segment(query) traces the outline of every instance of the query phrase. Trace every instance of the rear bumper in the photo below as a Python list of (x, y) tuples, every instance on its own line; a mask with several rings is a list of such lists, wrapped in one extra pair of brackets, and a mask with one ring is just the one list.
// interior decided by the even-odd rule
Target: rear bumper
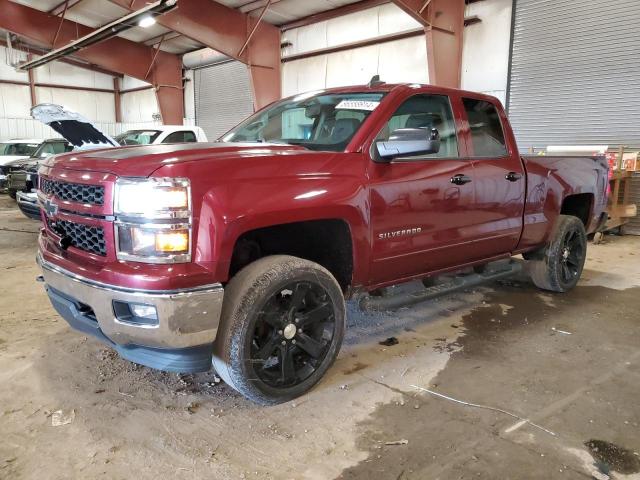
[(30, 218), (37, 220), (41, 220), (40, 214), (40, 210), (37, 199), (37, 194), (32, 192), (33, 193), (16, 192), (16, 198), (19, 208), (24, 215)]
[[(167, 371), (182, 372), (208, 371), (211, 367), (212, 349), (219, 321), (224, 291), (219, 283), (196, 288), (167, 291), (141, 291), (102, 284), (74, 274), (48, 262), (38, 255), (37, 260), (42, 270), (47, 292), (54, 308), (75, 329), (92, 336), (115, 348), (123, 358), (149, 367)], [(141, 304), (155, 307), (157, 314), (157, 324), (136, 323), (116, 313), (114, 301), (123, 304)]]

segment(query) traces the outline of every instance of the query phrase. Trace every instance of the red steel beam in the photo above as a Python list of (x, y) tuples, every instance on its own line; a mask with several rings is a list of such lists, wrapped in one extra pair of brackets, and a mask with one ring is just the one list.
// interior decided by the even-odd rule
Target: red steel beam
[[(114, 37), (74, 53), (77, 57), (110, 70), (143, 80), (155, 52), (153, 48), (118, 37)], [(182, 78), (182, 62), (180, 57), (166, 52), (159, 52), (147, 80), (154, 85), (163, 122), (169, 124), (183, 124), (184, 110)], [(50, 47), (60, 21), (59, 17), (7, 0), (0, 0), (0, 27), (21, 36), (25, 37), (38, 44)], [(58, 44), (66, 44), (93, 31), (90, 27), (68, 20), (63, 20), (57, 40)]]
[[(38, 82), (34, 82), (33, 85), (35, 87), (41, 87), (59, 89), (73, 90), (82, 91), (97, 92), (106, 93), (114, 93), (114, 91), (110, 89), (97, 88), (93, 87), (88, 87), (68, 85), (45, 83)], [(8, 80), (0, 79), (0, 84), (8, 84), (24, 86), (31, 86), (31, 81)]]
[[(179, 2), (178, 8), (164, 14), (156, 19), (159, 25), (182, 34), (226, 55), (248, 65), (254, 97), (254, 107), (258, 109), (280, 98), (281, 94), (280, 63), (280, 29), (239, 11), (211, 0), (189, 0)], [(111, 0), (111, 2), (129, 10), (134, 10), (145, 4), (146, 0)], [(255, 27), (255, 31), (246, 48), (241, 52), (244, 44)]]
[(459, 88), (461, 79), (465, 0), (392, 0), (395, 4), (423, 25), (425, 29), (430, 84)]

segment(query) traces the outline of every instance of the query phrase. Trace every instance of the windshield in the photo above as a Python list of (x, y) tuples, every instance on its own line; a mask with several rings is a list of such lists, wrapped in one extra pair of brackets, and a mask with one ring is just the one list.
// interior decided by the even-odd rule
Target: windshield
[(158, 137), (161, 132), (157, 130), (129, 130), (115, 137), (115, 140), (121, 145), (147, 145), (152, 143)]
[(37, 149), (31, 156), (31, 158), (44, 158), (54, 154), (69, 152), (73, 150), (73, 146), (67, 142), (61, 141), (53, 142), (45, 142), (41, 144)]
[(0, 143), (0, 156), (23, 156), (27, 157), (32, 155), (36, 150), (38, 148), (38, 144), (28, 143), (12, 143), (8, 142), (6, 143)]
[(272, 106), (255, 114), (220, 139), (225, 142), (264, 142), (300, 145), (312, 150), (343, 151), (365, 120), (380, 103), (385, 94), (381, 92), (372, 93), (354, 92), (334, 94), (304, 94), (278, 102)]

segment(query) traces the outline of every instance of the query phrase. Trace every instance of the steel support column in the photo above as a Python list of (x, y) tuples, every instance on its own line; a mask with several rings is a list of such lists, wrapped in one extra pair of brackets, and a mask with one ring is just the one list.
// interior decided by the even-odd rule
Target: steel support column
[[(280, 63), (280, 32), (278, 28), (239, 11), (211, 0), (190, 0), (179, 2), (179, 7), (157, 18), (158, 24), (195, 40), (230, 57), (240, 61), (248, 66), (253, 90), (255, 107), (260, 108), (280, 98), (281, 92)], [(134, 10), (144, 5), (146, 0), (111, 0), (111, 2), (129, 10)]]
[[(155, 52), (153, 48), (118, 37), (114, 37), (78, 51), (73, 55), (95, 65), (142, 80), (148, 81), (154, 85), (163, 122), (169, 124), (182, 124), (184, 113), (182, 82), (182, 62), (180, 57), (164, 52), (159, 52), (146, 80), (147, 70)], [(60, 30), (57, 36), (57, 44), (65, 44), (90, 33), (93, 29), (69, 20), (63, 20), (61, 26), (59, 17), (7, 0), (0, 0), (0, 27), (21, 36), (25, 37), (39, 45), (52, 48), (52, 41), (60, 24)]]
[[(31, 107), (33, 107), (37, 104), (35, 86), (35, 73), (33, 70), (29, 70), (28, 73), (28, 78), (30, 91), (30, 95)], [(28, 53), (27, 58), (28, 62), (32, 59), (32, 55)]]
[(465, 0), (393, 0), (394, 3), (424, 26), (427, 45), (428, 66), (430, 83), (443, 86), (459, 88), (460, 84), (462, 67), (462, 55)]
[(114, 98), (115, 120), (117, 123), (122, 121), (122, 115), (121, 100), (120, 79), (115, 77), (113, 78), (114, 94)]

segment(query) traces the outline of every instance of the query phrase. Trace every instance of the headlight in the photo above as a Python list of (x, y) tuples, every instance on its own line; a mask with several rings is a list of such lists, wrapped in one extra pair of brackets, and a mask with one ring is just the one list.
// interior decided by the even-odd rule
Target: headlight
[(116, 215), (142, 217), (151, 219), (166, 218), (187, 218), (190, 210), (190, 183), (188, 179), (173, 179), (169, 178), (147, 179), (125, 179), (117, 179), (114, 210)]
[(119, 179), (116, 183), (115, 196), (114, 200), (116, 249), (118, 259), (152, 263), (170, 263), (187, 262), (191, 260), (191, 205), (189, 180), (182, 179), (159, 178), (161, 179)]

